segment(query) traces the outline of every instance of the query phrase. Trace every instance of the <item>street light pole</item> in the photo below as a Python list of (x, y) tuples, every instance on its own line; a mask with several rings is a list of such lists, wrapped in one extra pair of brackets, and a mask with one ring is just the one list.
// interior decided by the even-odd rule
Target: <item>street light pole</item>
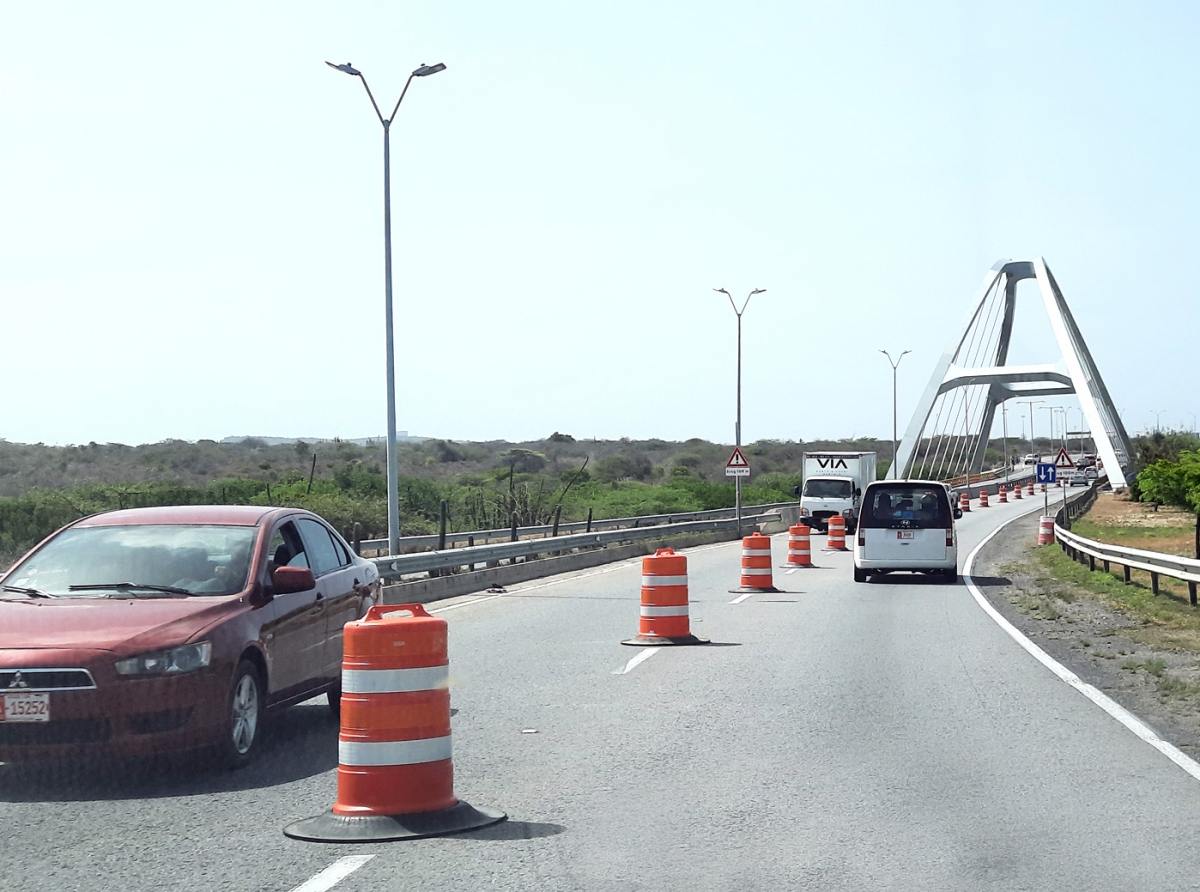
[[(766, 289), (755, 289), (751, 291), (739, 309), (728, 291), (723, 288), (714, 288), (715, 292), (724, 293), (729, 300), (737, 318), (737, 341), (736, 404), (735, 445), (740, 451), (742, 430), (741, 419), (742, 402), (741, 397), (741, 364), (742, 350), (741, 346), (742, 316), (749, 302), (750, 298), (759, 293), (764, 293)], [(735, 511), (739, 536), (742, 526), (741, 477), (735, 477)]]
[[(904, 355), (910, 354), (911, 350), (905, 350), (893, 361), (890, 353), (886, 350), (878, 350), (886, 357), (893, 370), (893, 433), (892, 442), (893, 446), (891, 464), (895, 466), (898, 455), (897, 416), (897, 369)], [(900, 469), (889, 468), (889, 472), (892, 479), (900, 479)]]
[(390, 150), (390, 127), (413, 78), (427, 76), (445, 70), (446, 66), (442, 63), (431, 65), (422, 64), (410, 74), (390, 117), (383, 116), (364, 75), (349, 63), (339, 65), (326, 62), (329, 67), (360, 79), (383, 128), (384, 170), (385, 310), (386, 348), (387, 435), (387, 486), (388, 546), (390, 555), (398, 554), (400, 534), (398, 495), (398, 464), (396, 420), (391, 229)]
[(1045, 401), (1039, 400), (1022, 400), (1017, 402), (1023, 402), (1028, 405), (1029, 409), (1030, 429), (1030, 455), (1037, 455), (1034, 434), (1034, 405)]
[(1161, 415), (1165, 413), (1166, 410), (1151, 410), (1152, 414), (1156, 414), (1156, 419), (1155, 434), (1159, 433), (1161, 429), (1160, 424)]

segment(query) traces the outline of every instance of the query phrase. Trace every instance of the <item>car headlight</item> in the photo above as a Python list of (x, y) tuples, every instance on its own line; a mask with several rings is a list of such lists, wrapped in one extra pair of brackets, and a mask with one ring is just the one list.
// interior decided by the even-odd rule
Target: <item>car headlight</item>
[(163, 651), (140, 655), (119, 661), (114, 665), (119, 675), (174, 675), (195, 671), (208, 666), (211, 660), (212, 646), (210, 642), (201, 642), (182, 646)]
[(801, 507), (801, 516), (810, 516), (811, 512), (809, 508)]

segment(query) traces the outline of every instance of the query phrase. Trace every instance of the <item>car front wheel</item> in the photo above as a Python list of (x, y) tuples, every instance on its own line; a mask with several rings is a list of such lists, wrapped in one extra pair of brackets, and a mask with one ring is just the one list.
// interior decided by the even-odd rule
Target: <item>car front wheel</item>
[(262, 735), (264, 699), (264, 688), (258, 668), (250, 660), (242, 660), (237, 667), (227, 703), (227, 721), (220, 745), (222, 759), (228, 767), (237, 769), (248, 765), (257, 754), (259, 741)]

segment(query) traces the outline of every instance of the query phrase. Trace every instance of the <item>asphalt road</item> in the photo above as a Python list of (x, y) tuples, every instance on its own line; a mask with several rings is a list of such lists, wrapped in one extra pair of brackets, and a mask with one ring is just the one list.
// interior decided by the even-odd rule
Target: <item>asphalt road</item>
[[(740, 546), (732, 542), (688, 551), (693, 630), (713, 640), (710, 646), (662, 648), (624, 672), (645, 650), (620, 646), (637, 631), (640, 567), (633, 562), (527, 584), (500, 597), (468, 596), (434, 605), (450, 623), (457, 795), (473, 804), (503, 808), (511, 818), (505, 823), (458, 837), (354, 847), (299, 843), (281, 835), (283, 824), (328, 810), (335, 792), (336, 726), (319, 702), (295, 708), (284, 718), (260, 764), (233, 775), (176, 762), (119, 769), (83, 769), (52, 776), (0, 766), (0, 886), (7, 890), (294, 890), (333, 864), (352, 871), (333, 887), (340, 892), (415, 889), (687, 889), (1106, 890), (1200, 888), (1194, 845), (1200, 814), (1199, 783), (1039, 664), (981, 610), (967, 588), (896, 576), (862, 585), (851, 582), (849, 554), (825, 554), (814, 537), (815, 569), (775, 575), (782, 594), (755, 595), (735, 604)], [(960, 522), (960, 562), (999, 523), (1032, 508), (1029, 500), (972, 512)], [(776, 565), (784, 562), (785, 537), (775, 537)], [(338, 861), (351, 855), (373, 855), (363, 864)]]

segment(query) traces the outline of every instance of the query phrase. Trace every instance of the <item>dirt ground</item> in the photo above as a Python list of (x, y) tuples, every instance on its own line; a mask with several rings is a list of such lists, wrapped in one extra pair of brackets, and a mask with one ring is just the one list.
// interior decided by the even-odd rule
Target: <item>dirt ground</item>
[(1057, 579), (1034, 556), (1038, 518), (1035, 514), (1009, 525), (986, 545), (977, 558), (972, 572), (981, 591), (998, 611), (1051, 656), (1141, 718), (1162, 737), (1200, 761), (1200, 637), (1192, 630), (1167, 631), (1111, 609), (1084, 587)]
[(1106, 543), (1192, 557), (1195, 549), (1195, 515), (1181, 509), (1162, 506), (1156, 511), (1151, 504), (1129, 501), (1126, 496), (1102, 492), (1084, 519), (1088, 525), (1080, 533)]

